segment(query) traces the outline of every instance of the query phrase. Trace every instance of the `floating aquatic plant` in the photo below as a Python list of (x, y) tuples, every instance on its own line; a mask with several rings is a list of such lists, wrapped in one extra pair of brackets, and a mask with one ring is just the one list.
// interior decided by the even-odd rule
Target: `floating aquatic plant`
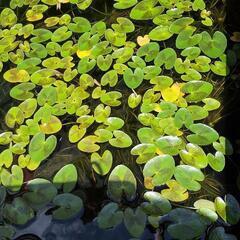
[[(226, 62), (227, 37), (221, 32), (210, 29), (214, 22), (204, 0), (140, 0), (115, 0), (112, 5), (117, 16), (112, 21), (87, 19), (86, 15), (93, 10), (94, 0), (13, 0), (0, 12), (0, 62), (2, 77), (11, 87), (9, 94), (14, 102), (8, 109), (4, 118), (5, 124), (0, 133), (0, 205), (4, 220), (0, 226), (0, 238), (8, 239), (15, 235), (13, 225), (24, 225), (34, 218), (37, 211), (48, 204), (53, 206), (52, 215), (54, 220), (63, 220), (71, 218), (84, 211), (86, 200), (76, 192), (76, 186), (81, 186), (84, 174), (90, 174), (97, 185), (103, 180), (107, 182), (107, 195), (111, 201), (102, 208), (97, 217), (99, 227), (105, 229), (113, 228), (122, 223), (132, 237), (140, 238), (148, 223), (157, 229), (159, 224), (166, 223), (168, 234), (175, 239), (195, 239), (206, 235), (208, 227), (219, 219), (230, 224), (236, 224), (240, 218), (240, 206), (232, 195), (195, 199), (193, 193), (201, 191), (207, 171), (223, 172), (225, 164), (225, 155), (232, 155), (232, 147), (228, 140), (219, 134), (206, 120), (210, 113), (220, 108), (222, 102), (214, 97), (215, 86), (208, 76), (225, 77), (229, 72)], [(52, 162), (61, 146), (60, 141), (64, 138), (80, 152), (78, 163), (84, 167), (79, 168), (75, 162), (70, 161), (62, 167), (61, 163), (48, 179), (39, 177), (28, 179), (27, 173), (41, 169), (46, 162)], [(209, 239), (235, 239), (221, 227), (211, 228)], [(181, 204), (182, 208), (175, 208), (176, 204)], [(142, 37), (138, 32), (145, 32)], [(66, 12), (65, 7), (72, 10)]]

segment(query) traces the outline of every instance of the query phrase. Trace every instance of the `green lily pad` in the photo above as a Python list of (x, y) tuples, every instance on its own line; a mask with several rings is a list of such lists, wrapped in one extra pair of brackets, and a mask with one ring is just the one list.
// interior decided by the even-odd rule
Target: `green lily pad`
[(101, 84), (102, 86), (106, 86), (108, 83), (110, 87), (114, 87), (117, 84), (118, 80), (118, 75), (116, 70), (111, 70), (107, 72), (102, 76), (101, 80)]
[(157, 147), (153, 144), (145, 143), (141, 144), (139, 144), (132, 148), (131, 153), (132, 155), (136, 155), (138, 156), (136, 160), (136, 161), (138, 164), (142, 164), (147, 162), (155, 156), (156, 148)]
[(118, 17), (116, 20), (118, 24), (115, 24), (115, 23), (110, 26), (117, 32), (122, 33), (130, 33), (134, 31), (135, 29), (135, 25), (127, 18), (122, 17)]
[(201, 39), (202, 39), (202, 35), (200, 34), (194, 34), (195, 30), (195, 28), (191, 27), (187, 27), (179, 33), (176, 39), (176, 47), (179, 49), (184, 49), (190, 47), (192, 47), (200, 43)]
[(144, 232), (147, 220), (147, 218), (146, 214), (142, 211), (140, 207), (134, 210), (130, 208), (126, 208), (124, 212), (124, 223), (126, 228), (132, 237), (140, 237), (143, 233)]
[(130, 18), (134, 19), (135, 20), (148, 20), (153, 18), (157, 15), (162, 13), (164, 9), (164, 7), (160, 6), (156, 6), (156, 5), (158, 1), (156, 0), (144, 0), (142, 1), (137, 3), (135, 7), (133, 8), (132, 9), (130, 13)]
[(126, 148), (131, 146), (132, 145), (132, 141), (130, 137), (130, 136), (127, 135), (127, 134), (120, 130), (115, 130), (114, 129), (113, 134), (115, 138), (110, 139), (109, 142), (112, 146), (120, 148)]
[(189, 130), (193, 132), (195, 134), (191, 134), (187, 136), (187, 140), (192, 143), (199, 145), (204, 145), (202, 146), (208, 145), (216, 141), (219, 137), (218, 133), (212, 128), (206, 125), (201, 123), (196, 123), (198, 124), (193, 124), (189, 126)]
[(143, 202), (141, 205), (142, 209), (149, 215), (154, 216), (164, 215), (170, 212), (172, 208), (172, 207), (169, 201), (160, 194), (160, 193), (152, 191), (148, 191), (144, 193), (144, 199), (148, 201), (149, 202)]
[(154, 60), (158, 53), (160, 49), (159, 44), (155, 42), (151, 42), (149, 43), (144, 45), (140, 47), (137, 51), (137, 56), (139, 57), (143, 57), (144, 55), (145, 62), (152, 62), (150, 61)]
[(200, 101), (209, 96), (213, 89), (213, 88), (212, 84), (207, 82), (201, 81), (197, 81), (193, 80), (184, 84), (181, 89), (185, 94), (188, 94), (185, 99), (190, 102), (196, 102)]
[(98, 215), (97, 220), (98, 226), (103, 229), (106, 229), (114, 227), (122, 222), (123, 218), (123, 213), (119, 208), (117, 203), (110, 202), (102, 208)]
[(53, 179), (53, 183), (56, 187), (58, 189), (63, 188), (63, 192), (65, 193), (67, 192), (71, 192), (75, 187), (77, 181), (78, 175), (76, 167), (72, 164), (68, 164), (61, 168), (55, 175)]
[(205, 153), (202, 148), (195, 144), (189, 143), (186, 146), (186, 150), (181, 150), (179, 153), (179, 154), (181, 158), (184, 163), (195, 167), (198, 168), (205, 168), (208, 164), (208, 159)]
[(151, 31), (150, 30), (149, 37), (150, 39), (156, 41), (163, 41), (168, 39), (173, 36), (172, 35), (174, 34), (169, 31), (169, 27), (167, 26), (161, 25), (156, 27)]
[(53, 184), (49, 181), (45, 179), (39, 178), (35, 178), (35, 179), (28, 181), (26, 187), (28, 191), (27, 192), (23, 194), (23, 198), (28, 204), (30, 206), (34, 209), (37, 210), (41, 208), (51, 202), (53, 198), (57, 195), (57, 190)]
[(180, 149), (183, 147), (183, 143), (181, 139), (182, 138), (180, 138), (176, 136), (165, 136), (158, 138), (156, 141), (156, 145), (162, 153), (172, 155), (176, 155), (178, 154)]
[(121, 105), (121, 101), (119, 100), (122, 96), (122, 94), (120, 92), (116, 91), (109, 91), (111, 92), (104, 93), (100, 98), (101, 102), (105, 104), (106, 105), (113, 107), (117, 107), (117, 106)]
[(74, 17), (73, 20), (74, 23), (69, 23), (68, 26), (69, 30), (73, 32), (79, 33), (83, 33), (87, 32), (91, 29), (91, 25), (89, 21), (85, 18), (81, 17)]
[(81, 198), (77, 196), (70, 193), (64, 193), (56, 196), (55, 197), (53, 200), (53, 204), (57, 206), (58, 207), (57, 209), (53, 211), (53, 219), (58, 220), (64, 220), (69, 219), (76, 215), (81, 211), (83, 207), (83, 203)]
[(109, 172), (112, 166), (113, 158), (111, 152), (109, 150), (105, 150), (102, 156), (101, 156), (97, 153), (93, 153), (91, 156), (91, 163), (94, 170), (94, 171), (100, 175), (104, 176), (105, 175)]
[(142, 69), (138, 68), (135, 69), (134, 72), (129, 68), (127, 68), (124, 73), (123, 77), (124, 81), (127, 86), (128, 87), (132, 89), (134, 89), (140, 86), (143, 80), (144, 74)]
[(111, 55), (108, 55), (105, 57), (101, 55), (100, 54), (97, 58), (97, 65), (102, 71), (106, 71), (111, 67), (113, 60)]
[(113, 4), (114, 8), (119, 9), (126, 9), (131, 7), (135, 5), (138, 1), (136, 0), (115, 0), (116, 3)]
[(198, 183), (204, 180), (204, 174), (198, 169), (192, 166), (184, 165), (178, 165), (175, 170), (174, 175), (177, 181), (184, 187), (189, 190), (193, 191), (197, 191), (201, 189), (201, 185)]
[(226, 233), (225, 232), (224, 228), (222, 227), (218, 227), (214, 228), (211, 232), (209, 236), (209, 240), (237, 240), (237, 239), (234, 235)]
[(19, 103), (19, 107), (23, 113), (24, 117), (25, 118), (29, 118), (33, 115), (37, 108), (37, 100), (34, 98), (29, 98), (27, 99), (20, 104)]
[(105, 32), (105, 36), (106, 40), (110, 42), (112, 44), (117, 47), (120, 47), (124, 45), (126, 41), (126, 33), (121, 33), (114, 31), (111, 29), (107, 29)]
[(0, 154), (0, 166), (6, 165), (5, 166), (7, 167), (5, 168), (9, 168), (12, 164), (13, 160), (13, 155), (10, 149), (7, 149), (3, 150)]
[(77, 68), (79, 73), (82, 74), (84, 74), (89, 72), (94, 68), (96, 64), (96, 60), (94, 59), (89, 59), (88, 57), (84, 57), (79, 61), (78, 66)]
[(175, 166), (175, 162), (173, 158), (169, 155), (159, 155), (161, 156), (157, 156), (148, 161), (145, 165), (143, 171), (144, 178), (151, 178), (151, 179), (153, 186), (160, 186), (164, 184), (169, 180), (171, 179), (174, 173)]
[(13, 107), (11, 108), (10, 108), (5, 117), (5, 121), (7, 126), (10, 128), (14, 128), (16, 124), (21, 125), (24, 121), (24, 114), (20, 108), (18, 107)]
[(21, 189), (23, 182), (23, 172), (21, 168), (17, 165), (13, 165), (11, 168), (11, 172), (3, 168), (1, 170), (1, 181), (2, 185), (6, 187), (9, 190), (13, 192), (17, 192)]
[(224, 169), (225, 165), (225, 158), (222, 152), (217, 151), (214, 155), (210, 153), (207, 155), (209, 164), (211, 167), (213, 169), (218, 172), (220, 172)]
[(227, 40), (225, 36), (222, 32), (216, 31), (213, 35), (213, 37), (211, 37), (209, 33), (205, 31), (203, 32), (202, 33), (202, 40), (200, 41), (199, 46), (203, 52), (205, 54), (211, 58), (216, 58), (222, 55), (224, 52), (227, 46)]
[(203, 221), (203, 220), (200, 215), (188, 209), (178, 208), (176, 208), (169, 213), (170, 221), (172, 222), (167, 228), (167, 230), (171, 237), (178, 240), (197, 239), (201, 237), (205, 232), (207, 227), (207, 223)]
[(200, 48), (196, 47), (189, 47), (185, 49), (181, 52), (181, 55), (186, 57), (190, 60), (193, 60), (200, 55), (201, 51)]
[(142, 98), (141, 95), (135, 94), (137, 93), (133, 93), (129, 95), (128, 100), (128, 106), (133, 109), (137, 107), (141, 102)]
[(69, 29), (65, 26), (63, 26), (57, 29), (52, 33), (51, 40), (53, 42), (61, 42), (66, 40), (72, 36), (72, 32), (67, 30)]
[(194, 6), (192, 6), (194, 11), (202, 10), (205, 9), (206, 5), (204, 1), (205, 0), (194, 0), (193, 5)]
[(32, 31), (32, 35), (35, 36), (31, 38), (31, 42), (37, 43), (41, 43), (46, 41), (50, 39), (51, 39), (52, 35), (52, 32), (49, 30), (41, 28), (37, 28), (39, 29), (35, 29)]
[(164, 67), (169, 70), (169, 69), (173, 68), (174, 65), (177, 58), (177, 56), (175, 50), (171, 48), (166, 48), (162, 50), (158, 53), (158, 54), (154, 60), (154, 64), (157, 66), (161, 67), (162, 65), (166, 66)]
[(35, 88), (35, 84), (30, 82), (25, 82), (27, 83), (21, 83), (13, 87), (10, 91), (10, 96), (15, 99), (20, 100), (25, 100), (29, 98), (31, 98), (35, 95), (30, 91), (33, 90)]
[(225, 197), (226, 207), (226, 218), (227, 222), (233, 225), (238, 223), (240, 219), (240, 208), (239, 204), (237, 200), (233, 195), (229, 194), (228, 193)]
[(176, 20), (170, 25), (169, 30), (172, 33), (178, 34), (183, 30), (189, 25), (193, 23), (194, 21), (194, 19), (190, 17), (183, 17), (181, 18), (180, 18)]
[(223, 76), (227, 76), (229, 73), (229, 67), (228, 67), (226, 62), (220, 61), (215, 61), (213, 65), (212, 63), (210, 66), (212, 71), (213, 72), (217, 75)]
[(120, 202), (123, 196), (129, 201), (131, 201), (135, 199), (136, 195), (137, 182), (132, 172), (129, 168), (124, 165), (117, 165), (112, 171), (109, 177), (108, 182), (108, 193), (109, 197), (115, 201)]
[(190, 112), (192, 116), (193, 120), (200, 120), (206, 118), (208, 115), (209, 114), (207, 110), (200, 106), (196, 105), (191, 105), (186, 108), (190, 111)]
[(22, 198), (18, 197), (16, 199), (15, 197), (12, 203), (13, 204), (6, 204), (3, 210), (3, 214), (6, 219), (10, 222), (14, 224), (21, 225), (23, 225), (30, 221), (34, 216), (34, 212)]
[(214, 141), (213, 146), (215, 149), (216, 150), (221, 152), (225, 155), (232, 155), (233, 153), (233, 148), (229, 140), (222, 136), (219, 137), (219, 142), (215, 142)]
[(33, 137), (30, 142), (28, 150), (31, 158), (30, 166), (28, 166), (30, 170), (31, 168), (32, 170), (36, 169), (40, 164), (40, 163), (51, 155), (55, 148), (57, 143), (57, 138), (53, 135), (49, 136), (46, 140), (45, 138), (45, 134), (40, 132), (33, 136)]

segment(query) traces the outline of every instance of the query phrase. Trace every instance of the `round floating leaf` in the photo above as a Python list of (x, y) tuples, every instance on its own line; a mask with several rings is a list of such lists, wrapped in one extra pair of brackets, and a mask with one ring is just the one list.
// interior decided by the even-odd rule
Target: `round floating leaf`
[(9, 168), (12, 164), (13, 160), (13, 155), (10, 149), (7, 149), (3, 150), (0, 154), (0, 166), (6, 165), (5, 166), (7, 167), (5, 168)]
[(181, 52), (181, 55), (186, 57), (190, 60), (194, 60), (196, 58), (200, 55), (201, 51), (199, 47), (189, 47), (185, 49)]
[(77, 146), (79, 150), (85, 152), (89, 153), (98, 151), (100, 148), (100, 146), (95, 143), (98, 141), (98, 137), (93, 135), (90, 135), (86, 137), (81, 140), (80, 141)]
[(65, 26), (63, 26), (57, 29), (53, 32), (51, 37), (51, 41), (56, 42), (61, 42), (66, 40), (72, 36), (72, 32), (67, 30), (69, 29)]
[(157, 150), (155, 145), (154, 144), (150, 144), (144, 143), (143, 144), (139, 144), (132, 148), (131, 153), (133, 155), (138, 155), (136, 162), (139, 164), (145, 163), (154, 157), (155, 155), (156, 150)]
[(175, 162), (173, 158), (169, 155), (159, 155), (161, 156), (157, 156), (148, 161), (145, 165), (143, 171), (144, 178), (151, 178), (151, 179), (153, 186), (159, 186), (164, 184), (169, 180), (171, 179), (174, 173), (175, 166)]
[(119, 129), (123, 127), (124, 123), (124, 122), (121, 118), (115, 117), (110, 117), (106, 119), (105, 124), (109, 127), (105, 128), (110, 131), (118, 130)]
[(76, 125), (75, 125), (71, 127), (69, 131), (69, 140), (71, 143), (75, 143), (79, 141), (85, 134), (86, 132), (86, 128), (81, 128), (80, 126)]
[(190, 102), (196, 102), (200, 101), (209, 96), (213, 89), (213, 88), (212, 84), (207, 82), (201, 81), (194, 81), (196, 80), (185, 83), (182, 87), (181, 90), (182, 91), (186, 94), (189, 94), (186, 96), (186, 100)]
[(202, 10), (205, 9), (206, 5), (204, 1), (205, 0), (194, 0), (193, 5), (194, 6), (192, 6), (194, 11)]
[(55, 148), (57, 143), (57, 138), (53, 135), (49, 136), (46, 140), (45, 138), (45, 134), (40, 132), (33, 136), (33, 137), (30, 142), (28, 150), (31, 158), (31, 161), (29, 165), (28, 166), (29, 169), (34, 170), (40, 165), (41, 161), (45, 160), (47, 158), (51, 155)]
[(125, 133), (122, 131), (118, 130), (114, 130), (113, 133), (113, 134), (115, 138), (110, 139), (109, 142), (112, 146), (120, 148), (126, 148), (131, 146), (132, 145), (132, 141), (130, 137)]
[(103, 71), (107, 71), (110, 67), (111, 66), (113, 61), (112, 56), (113, 55), (108, 55), (105, 57), (101, 55), (100, 54), (97, 58), (97, 66)]
[(43, 120), (41, 120), (41, 124), (40, 126), (41, 132), (43, 132), (45, 134), (51, 134), (56, 133), (60, 131), (62, 127), (62, 124), (59, 118), (57, 117), (52, 115), (47, 121)]
[(130, 33), (134, 31), (135, 30), (135, 26), (128, 18), (120, 17), (119, 17), (115, 20), (119, 23), (117, 24), (112, 24), (111, 26), (116, 32), (123, 33)]
[(151, 42), (149, 43), (144, 45), (140, 47), (137, 51), (137, 55), (138, 57), (142, 57), (145, 56), (145, 60), (146, 62), (150, 62), (150, 61), (154, 60), (158, 53), (160, 48), (159, 49), (159, 44), (155, 42)]
[(187, 108), (190, 112), (194, 121), (196, 120), (200, 120), (206, 118), (208, 115), (208, 111), (200, 106), (196, 105), (191, 105), (187, 107)]
[(161, 26), (158, 26), (151, 31), (150, 30), (149, 37), (150, 39), (156, 41), (163, 41), (169, 39), (174, 34), (169, 31), (169, 27), (167, 26), (159, 25)]
[(224, 169), (225, 165), (225, 158), (222, 152), (217, 151), (215, 154), (215, 157), (213, 154), (209, 153), (207, 156), (209, 164), (211, 167), (213, 169), (218, 172), (220, 172)]
[(37, 43), (41, 43), (46, 41), (50, 39), (51, 39), (52, 33), (51, 31), (46, 29), (40, 28), (36, 29), (35, 28), (32, 32), (32, 35), (35, 36), (31, 38), (31, 42)]
[(193, 132), (195, 134), (191, 134), (187, 136), (187, 140), (192, 143), (199, 145), (204, 145), (202, 146), (208, 145), (218, 140), (219, 136), (217, 132), (212, 128), (206, 125), (201, 123), (196, 123), (198, 124), (193, 124), (189, 126), (189, 130)]
[(9, 8), (5, 7), (4, 8), (1, 12), (0, 17), (0, 25), (5, 28), (6, 27), (10, 27), (17, 23), (17, 17), (13, 10)]
[(227, 222), (233, 225), (238, 223), (240, 219), (240, 207), (238, 202), (234, 196), (230, 194), (228, 194), (225, 196), (226, 208), (226, 218)]
[(182, 141), (179, 137), (173, 136), (164, 136), (162, 137), (161, 137), (156, 140), (156, 144), (160, 151), (165, 154), (173, 155), (177, 155), (182, 147), (183, 142)]
[(15, 99), (20, 100), (25, 100), (29, 98), (31, 98), (35, 95), (30, 91), (33, 90), (35, 88), (35, 84), (30, 82), (26, 82), (28, 83), (21, 83), (13, 87), (10, 91), (10, 96)]
[(233, 148), (229, 140), (222, 136), (219, 137), (219, 142), (215, 142), (214, 141), (213, 146), (215, 149), (216, 150), (223, 153), (225, 155), (232, 155), (233, 153)]
[(179, 153), (180, 156), (183, 162), (189, 165), (191, 165), (197, 168), (205, 168), (208, 164), (208, 159), (205, 153), (202, 148), (195, 144), (192, 144), (190, 143), (186, 145), (186, 150), (181, 150)]
[(220, 106), (221, 105), (219, 101), (213, 98), (206, 98), (201, 101), (205, 104), (203, 108), (207, 110), (208, 111), (212, 111), (218, 109)]
[(27, 71), (23, 69), (21, 69), (13, 68), (5, 72), (3, 76), (5, 80), (12, 83), (25, 82), (29, 81), (30, 79), (30, 77)]
[(200, 215), (190, 210), (181, 208), (176, 208), (169, 213), (170, 221), (173, 223), (168, 226), (167, 230), (171, 237), (175, 239), (181, 240), (194, 239), (198, 239), (205, 233), (207, 226), (206, 222), (203, 221)]
[(188, 109), (186, 108), (181, 108), (176, 112), (174, 120), (176, 127), (180, 128), (184, 125), (188, 128), (192, 123), (193, 125), (193, 119), (192, 115)]
[(194, 19), (190, 17), (183, 17), (181, 18), (180, 18), (176, 20), (170, 25), (169, 30), (172, 33), (178, 34), (183, 30), (189, 25), (193, 23), (194, 21)]
[(192, 191), (197, 191), (201, 189), (201, 184), (200, 186), (199, 181), (203, 181), (204, 179), (204, 174), (198, 169), (194, 167), (186, 165), (178, 165), (175, 170), (174, 175), (177, 181), (185, 188)]
[(164, 67), (169, 70), (169, 69), (173, 68), (174, 65), (177, 58), (177, 56), (175, 50), (171, 48), (166, 48), (162, 50), (158, 53), (158, 54), (154, 60), (154, 64), (157, 66), (161, 67), (162, 65), (166, 66)]
[(55, 188), (59, 189), (63, 187), (63, 192), (71, 192), (75, 187), (77, 181), (78, 175), (76, 167), (72, 164), (67, 164), (58, 171), (55, 175), (53, 179), (53, 184), (57, 187)]
[(23, 113), (24, 117), (24, 118), (28, 118), (32, 116), (36, 110), (37, 108), (37, 100), (34, 98), (29, 98), (27, 99), (23, 102), (20, 104), (19, 103), (19, 107)]
[(37, 210), (51, 202), (54, 197), (56, 196), (57, 192), (57, 190), (51, 182), (45, 179), (39, 178), (35, 178), (35, 179), (28, 181), (27, 185), (26, 185), (28, 192), (24, 193), (23, 196), (24, 200), (33, 208)]
[(210, 66), (212, 71), (213, 72), (217, 75), (223, 76), (227, 76), (229, 73), (229, 69), (226, 62), (219, 61), (215, 61), (213, 65), (212, 63)]
[(138, 207), (135, 211), (130, 208), (126, 208), (124, 212), (124, 223), (126, 228), (131, 235), (131, 236), (136, 237), (140, 237), (143, 233), (145, 229), (147, 218), (146, 214), (142, 211), (140, 207)]
[(64, 220), (69, 219), (76, 215), (81, 211), (83, 207), (83, 203), (81, 198), (77, 196), (70, 193), (65, 193), (55, 196), (55, 198), (53, 200), (53, 204), (60, 208), (53, 211), (53, 219), (58, 220)]
[(110, 87), (114, 87), (117, 84), (118, 80), (118, 75), (116, 70), (111, 70), (107, 72), (102, 76), (101, 80), (101, 84), (102, 86), (106, 86), (108, 83)]
[(156, 6), (156, 5), (158, 1), (156, 0), (144, 0), (142, 1), (137, 3), (137, 5), (132, 9), (130, 13), (130, 17), (135, 20), (148, 20), (153, 18), (157, 15), (162, 13), (164, 9), (164, 7), (160, 6)]
[(154, 216), (164, 215), (168, 213), (172, 208), (172, 207), (169, 201), (165, 198), (160, 193), (152, 191), (148, 191), (144, 193), (144, 199), (148, 201), (141, 204), (142, 209), (149, 215)]
[(113, 159), (112, 154), (109, 150), (105, 150), (102, 156), (101, 156), (97, 153), (93, 153), (91, 156), (91, 163), (94, 170), (94, 171), (100, 175), (104, 176), (105, 175), (109, 172), (112, 166)]
[(87, 32), (91, 29), (91, 25), (89, 21), (85, 18), (81, 17), (74, 17), (73, 20), (74, 23), (69, 23), (68, 26), (69, 30), (73, 32), (79, 33), (83, 33)]
[(13, 165), (11, 168), (11, 173), (7, 170), (3, 168), (1, 170), (1, 181), (2, 185), (6, 187), (8, 189), (13, 192), (16, 192), (20, 190), (22, 186), (23, 182), (23, 173), (22, 169), (18, 166), (17, 165)]
[(215, 211), (212, 210), (207, 208), (201, 207), (203, 208), (198, 209), (197, 212), (199, 214), (210, 221), (211, 222), (216, 222), (218, 218), (218, 216), (215, 212)]
[(216, 211), (221, 218), (225, 221), (226, 221), (226, 204), (224, 200), (220, 197), (216, 197), (214, 202)]
[(109, 106), (115, 107), (121, 105), (121, 101), (119, 100), (122, 96), (122, 94), (120, 92), (116, 91), (112, 91), (110, 92), (104, 93), (100, 98), (101, 102)]
[(172, 179), (168, 181), (167, 180), (166, 184), (168, 187), (168, 189), (164, 189), (161, 191), (161, 195), (167, 199), (173, 202), (182, 202), (188, 199), (189, 195), (187, 191), (187, 189), (182, 186), (176, 181)]
[(129, 95), (128, 100), (128, 106), (133, 109), (134, 108), (135, 108), (140, 104), (142, 99), (141, 95), (135, 94), (137, 93), (133, 93)]
[(5, 121), (7, 126), (10, 128), (14, 128), (16, 124), (21, 125), (24, 121), (24, 114), (19, 107), (14, 107), (10, 108), (5, 117)]
[(18, 197), (16, 199), (15, 197), (12, 203), (13, 204), (6, 204), (3, 210), (3, 214), (6, 219), (10, 222), (14, 224), (21, 225), (23, 225), (30, 221), (34, 216), (34, 212), (22, 198)]
[(140, 86), (143, 80), (144, 74), (142, 69), (138, 68), (135, 69), (134, 72), (129, 68), (127, 68), (124, 73), (123, 77), (124, 81), (127, 86), (128, 87), (132, 89), (134, 89)]
[(119, 9), (126, 9), (131, 7), (135, 5), (138, 1), (136, 0), (115, 0), (116, 3), (112, 6), (114, 6), (114, 8)]
[(102, 208), (98, 215), (97, 220), (98, 226), (103, 229), (106, 229), (114, 227), (122, 222), (123, 217), (123, 213), (119, 208), (117, 203), (110, 202)]
[(129, 168), (124, 165), (117, 165), (112, 171), (109, 177), (108, 182), (108, 193), (109, 197), (115, 201), (120, 202), (122, 198), (123, 194), (129, 202), (135, 199), (136, 195), (137, 182), (132, 172)]
[(225, 233), (225, 231), (223, 227), (217, 227), (215, 228), (211, 231), (211, 232), (209, 236), (209, 240), (237, 240), (237, 239), (234, 235)]
[(150, 83), (156, 85), (153, 88), (154, 91), (162, 91), (162, 90), (166, 89), (172, 85), (173, 81), (174, 80), (170, 77), (166, 76), (157, 76), (150, 80)]
[(209, 33), (205, 31), (203, 32), (202, 33), (202, 40), (200, 41), (199, 46), (203, 52), (205, 54), (211, 58), (216, 58), (222, 55), (224, 52), (227, 46), (227, 40), (225, 36), (222, 32), (216, 31), (213, 35), (213, 37), (211, 37)]

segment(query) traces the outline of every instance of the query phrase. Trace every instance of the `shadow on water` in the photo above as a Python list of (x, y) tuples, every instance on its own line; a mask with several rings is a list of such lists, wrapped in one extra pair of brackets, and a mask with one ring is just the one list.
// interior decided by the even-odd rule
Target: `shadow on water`
[[(226, 9), (225, 30), (228, 36), (228, 47), (227, 52), (228, 56), (227, 58), (228, 66), (230, 66), (230, 73), (226, 79), (223, 92), (223, 101), (224, 107), (222, 112), (222, 116), (221, 120), (217, 123), (215, 127), (220, 133), (228, 138), (233, 145), (234, 152), (232, 156), (227, 159), (225, 168), (224, 173), (224, 187), (226, 192), (233, 194), (240, 202), (240, 166), (239, 162), (240, 156), (240, 60), (240, 43), (234, 43), (230, 38), (234, 32), (240, 32), (240, 0), (226, 0)], [(240, 236), (240, 223), (232, 228), (232, 233), (236, 235), (236, 236)], [(234, 52), (237, 57), (237, 60), (235, 64), (231, 63), (233, 62), (232, 55)]]

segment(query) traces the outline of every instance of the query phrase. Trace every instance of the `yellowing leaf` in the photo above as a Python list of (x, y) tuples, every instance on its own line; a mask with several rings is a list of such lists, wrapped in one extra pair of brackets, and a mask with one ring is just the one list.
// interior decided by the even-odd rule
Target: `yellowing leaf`
[(49, 120), (50, 121), (44, 122), (42, 119), (42, 122), (40, 126), (41, 131), (46, 134), (52, 134), (60, 131), (62, 127), (62, 123), (61, 122), (57, 117), (52, 115)]
[(166, 101), (171, 102), (175, 102), (181, 95), (182, 94), (180, 90), (181, 88), (181, 86), (177, 83), (174, 84), (170, 87), (167, 88), (161, 91), (163, 99)]
[(186, 200), (187, 198), (188, 200), (189, 195), (186, 189), (179, 184), (176, 180), (171, 179), (166, 183), (169, 188), (170, 189), (165, 189), (161, 191), (162, 196), (166, 198), (171, 201), (176, 202), (181, 202)]
[(140, 45), (138, 46), (142, 46), (148, 44), (150, 41), (150, 39), (148, 35), (144, 35), (144, 37), (140, 36), (137, 37), (137, 43)]
[(91, 50), (82, 50), (84, 51), (78, 50), (77, 52), (77, 56), (80, 58), (87, 57), (91, 55)]
[(144, 180), (144, 186), (148, 189), (153, 189), (154, 187), (153, 182), (153, 178), (151, 177), (145, 177)]

